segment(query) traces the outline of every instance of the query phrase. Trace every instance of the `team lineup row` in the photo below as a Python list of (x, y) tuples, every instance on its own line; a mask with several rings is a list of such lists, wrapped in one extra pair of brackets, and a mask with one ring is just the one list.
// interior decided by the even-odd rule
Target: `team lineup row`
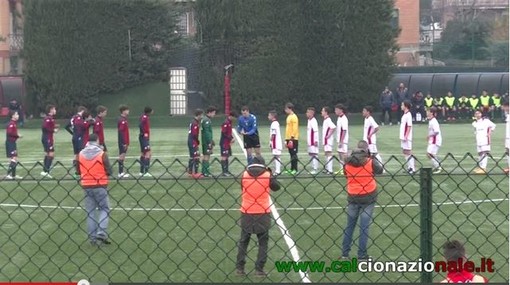
[[(76, 114), (69, 121), (65, 128), (72, 136), (72, 143), (74, 155), (73, 166), (76, 172), (73, 176), (77, 179), (79, 176), (78, 172), (79, 168), (77, 161), (80, 152), (88, 142), (91, 128), (93, 133), (98, 136), (99, 143), (105, 152), (107, 150), (105, 142), (103, 118), (107, 115), (107, 108), (103, 106), (97, 106), (97, 115), (94, 119), (85, 107), (79, 106)], [(43, 119), (41, 128), (42, 130), (41, 142), (45, 153), (41, 176), (47, 178), (53, 178), (50, 174), (55, 153), (54, 140), (54, 134), (58, 132), (60, 127), (55, 121), (55, 117), (57, 110), (53, 104), (46, 107), (46, 115)], [(16, 175), (16, 168), (18, 163), (17, 140), (22, 137), (18, 132), (17, 127), (17, 122), (20, 116), (16, 110), (9, 113), (10, 120), (6, 129), (6, 156), (10, 159), (6, 179), (22, 179), (22, 177)], [(141, 149), (140, 162), (140, 176), (145, 177), (152, 177), (148, 171), (149, 169), (151, 155), (150, 142), (150, 126), (149, 117), (153, 112), (152, 107), (145, 107), (143, 113), (139, 119), (139, 141)], [(120, 115), (117, 122), (119, 158), (118, 157), (119, 178), (126, 178), (130, 176), (129, 174), (124, 172), (124, 162), (127, 151), (130, 144), (129, 127), (128, 123), (129, 107), (122, 104), (119, 108)]]
[[(319, 143), (323, 146), (325, 157), (324, 173), (331, 174), (343, 174), (343, 166), (338, 172), (333, 171), (333, 156), (335, 141), (341, 167), (348, 153), (349, 125), (345, 106), (338, 104), (333, 111), (337, 116), (337, 123), (332, 123), (330, 107), (323, 107), (320, 114), (323, 119), (322, 132), (320, 136), (314, 107), (307, 108), (307, 151), (310, 156), (312, 167), (311, 174), (317, 174), (319, 170)], [(195, 116), (189, 126), (188, 139), (189, 157), (188, 172), (193, 178), (211, 177), (209, 161), (215, 145), (211, 120), (216, 114), (216, 107), (209, 107), (205, 112), (200, 109), (195, 111)], [(286, 121), (285, 135), (283, 139), (276, 111), (269, 111), (270, 130), (269, 145), (275, 165), (274, 175), (282, 174), (281, 156), (284, 145), (289, 150), (291, 167), (284, 172), (295, 176), (298, 172), (299, 122), (292, 103), (287, 103), (285, 107)], [(94, 119), (86, 108), (80, 106), (65, 128), (72, 136), (72, 143), (75, 156), (73, 164), (76, 170), (75, 177), (78, 177), (77, 168), (78, 155), (88, 141), (90, 130), (98, 136), (100, 144), (106, 152), (103, 119), (107, 114), (107, 107), (97, 106), (97, 115)], [(491, 142), (491, 133), (495, 128), (495, 124), (489, 119), (483, 116), (483, 108), (474, 110), (474, 125), (479, 161), (475, 173), (481, 174), (486, 172), (488, 158)], [(254, 154), (260, 155), (260, 141), (256, 116), (250, 113), (249, 107), (244, 106), (238, 119), (236, 130), (242, 136), (247, 154), (248, 164), (251, 164)], [(54, 133), (58, 132), (60, 126), (55, 123), (56, 107), (50, 104), (46, 109), (46, 115), (43, 120), (41, 140), (45, 154), (41, 176), (51, 178), (50, 172), (54, 155)], [(402, 113), (399, 137), (403, 154), (407, 162), (407, 172), (414, 175), (416, 169), (412, 152), (413, 126), (412, 105), (410, 101), (404, 100), (400, 106)], [(152, 177), (149, 170), (151, 156), (150, 139), (150, 116), (153, 112), (152, 108), (146, 106), (139, 119), (140, 177)], [(428, 140), (427, 155), (434, 169), (434, 173), (440, 173), (442, 169), (436, 156), (442, 143), (442, 135), (437, 117), (442, 109), (433, 106), (427, 109), (428, 129)], [(129, 107), (122, 104), (119, 108), (120, 115), (117, 122), (119, 155), (118, 162), (118, 178), (126, 178), (131, 176), (124, 171), (124, 162), (130, 143), (128, 119)], [(16, 173), (16, 167), (18, 163), (16, 142), (21, 136), (16, 128), (19, 115), (15, 110), (9, 114), (11, 120), (6, 127), (6, 154), (10, 161), (6, 179), (22, 179)], [(221, 126), (220, 148), (222, 176), (231, 176), (228, 159), (232, 155), (231, 146), (234, 140), (232, 125), (236, 115), (230, 112)], [(377, 134), (379, 126), (372, 116), (373, 110), (372, 106), (366, 106), (362, 112), (364, 118), (363, 139), (368, 143), (370, 154), (382, 162), (377, 147)], [(508, 118), (508, 100), (501, 104), (506, 116), (506, 137), (505, 146), (507, 154), (510, 143), (510, 122)], [(199, 149), (202, 144), (202, 161)], [(203, 167), (199, 173), (199, 163)]]

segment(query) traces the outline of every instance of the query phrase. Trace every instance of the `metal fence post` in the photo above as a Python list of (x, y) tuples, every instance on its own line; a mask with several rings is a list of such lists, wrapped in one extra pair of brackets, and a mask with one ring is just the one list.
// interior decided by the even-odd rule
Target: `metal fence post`
[[(432, 255), (433, 257), (432, 248), (432, 168), (421, 168), (420, 175), (420, 233), (420, 252), (422, 263), (432, 261)], [(427, 272), (423, 271), (421, 275), (421, 283), (432, 283), (432, 272)]]

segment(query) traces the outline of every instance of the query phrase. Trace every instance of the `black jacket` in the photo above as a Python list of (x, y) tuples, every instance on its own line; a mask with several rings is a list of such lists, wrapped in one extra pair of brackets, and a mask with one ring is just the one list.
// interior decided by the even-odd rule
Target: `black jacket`
[(251, 164), (246, 168), (246, 172), (251, 176), (253, 177), (257, 177), (261, 175), (268, 170), (271, 174), (270, 183), (270, 188), (272, 191), (276, 191), (280, 190), (281, 187), (276, 179), (272, 174), (272, 170), (268, 167), (265, 166), (261, 164)]

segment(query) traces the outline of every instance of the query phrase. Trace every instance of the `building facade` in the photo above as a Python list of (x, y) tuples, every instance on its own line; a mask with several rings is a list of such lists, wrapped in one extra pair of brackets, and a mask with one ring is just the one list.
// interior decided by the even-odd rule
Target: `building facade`
[(23, 21), (22, 6), (21, 0), (4, 0), (0, 2), (0, 36), (2, 40), (0, 42), (0, 75), (13, 75), (20, 74), (22, 63), (20, 57), (20, 53), (23, 46), (22, 25)]
[(420, 12), (419, 1), (415, 0), (395, 0), (395, 15), (398, 20), (398, 24), (400, 29), (400, 33), (397, 39), (397, 42), (400, 48), (396, 56), (396, 63), (400, 66), (415, 66), (419, 65), (420, 50)]

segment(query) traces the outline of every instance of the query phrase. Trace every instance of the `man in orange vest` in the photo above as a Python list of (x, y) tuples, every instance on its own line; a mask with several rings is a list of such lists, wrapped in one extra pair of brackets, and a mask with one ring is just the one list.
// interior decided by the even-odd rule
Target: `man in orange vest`
[[(97, 134), (91, 134), (88, 142), (84, 149), (79, 152), (78, 159), (79, 165), (78, 169), (81, 177), (80, 183), (84, 190), (85, 194), (85, 206), (87, 214), (87, 229), (90, 242), (94, 245), (110, 244), (107, 234), (107, 228), (109, 220), (109, 203), (107, 190), (108, 182), (108, 176), (112, 175), (108, 157), (99, 144), (99, 140)], [(99, 212), (96, 219), (96, 208)]]
[(342, 259), (348, 260), (352, 244), (352, 238), (358, 217), (360, 217), (360, 236), (358, 254), (358, 260), (366, 260), (370, 258), (367, 253), (367, 248), (369, 229), (375, 204), (377, 200), (377, 184), (374, 175), (383, 173), (383, 167), (377, 159), (371, 158), (368, 148), (368, 143), (360, 142), (357, 149), (353, 150), (352, 154), (348, 157), (344, 168), (344, 172), (347, 179), (347, 198), (348, 202), (347, 211), (347, 224), (344, 233), (344, 237), (342, 245)]
[(266, 277), (267, 275), (264, 271), (264, 266), (267, 260), (267, 256), (269, 236), (269, 230), (271, 225), (270, 194), (270, 190), (277, 191), (280, 187), (270, 168), (266, 167), (264, 159), (260, 155), (253, 158), (252, 163), (246, 169), (242, 176), (241, 184), (242, 188), (242, 198), (240, 226), (241, 226), (241, 236), (238, 245), (238, 252), (236, 264), (236, 275), (241, 276), (246, 276), (245, 269), (247, 250), (250, 239), (252, 234), (256, 234), (258, 239), (258, 247), (259, 247), (257, 259), (255, 265), (255, 277)]

